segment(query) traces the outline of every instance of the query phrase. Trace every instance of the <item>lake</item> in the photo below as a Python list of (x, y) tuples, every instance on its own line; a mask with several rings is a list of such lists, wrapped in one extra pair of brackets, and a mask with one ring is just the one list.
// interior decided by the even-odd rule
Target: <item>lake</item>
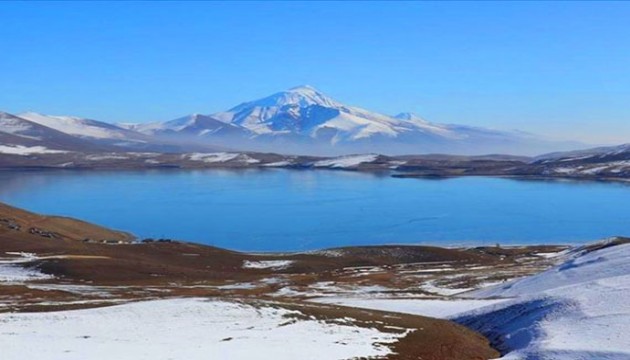
[(394, 178), (389, 176), (345, 171), (269, 169), (265, 170), (139, 171), (95, 172), (88, 171), (0, 172), (0, 201), (35, 212), (70, 216), (133, 233), (141, 238), (174, 238), (238, 250), (261, 251), (307, 250), (350, 245), (391, 244), (477, 245), (557, 243), (574, 243), (594, 240), (614, 235), (630, 235), (630, 186), (619, 183), (553, 181), (530, 181), (477, 177), (435, 180)]

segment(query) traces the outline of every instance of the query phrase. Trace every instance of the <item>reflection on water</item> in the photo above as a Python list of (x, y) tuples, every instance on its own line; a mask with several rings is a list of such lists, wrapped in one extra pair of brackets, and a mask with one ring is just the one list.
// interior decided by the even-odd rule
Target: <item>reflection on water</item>
[(317, 170), (250, 169), (185, 171), (170, 170), (108, 172), (80, 171), (32, 172), (0, 172), (0, 200), (37, 212), (72, 216), (134, 233), (140, 237), (165, 237), (182, 239), (242, 250), (300, 250), (349, 245), (394, 243), (473, 244), (563, 242), (577, 242), (630, 233), (630, 186), (613, 183), (528, 181), (490, 178), (456, 178), (440, 181), (392, 178), (383, 174)]

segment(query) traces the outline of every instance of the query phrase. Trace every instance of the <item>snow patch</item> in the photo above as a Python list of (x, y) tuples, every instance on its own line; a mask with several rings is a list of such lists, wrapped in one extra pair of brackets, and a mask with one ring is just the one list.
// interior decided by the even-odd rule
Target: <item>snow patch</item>
[(344, 156), (330, 159), (322, 160), (318, 161), (313, 164), (314, 167), (320, 167), (343, 168), (347, 168), (357, 166), (363, 163), (368, 163), (376, 160), (379, 155), (373, 154), (368, 154), (366, 155), (356, 155)]
[(508, 301), (504, 299), (475, 300), (471, 299), (457, 299), (451, 300), (429, 299), (389, 299), (367, 298), (337, 297), (325, 297), (309, 300), (318, 303), (333, 304), (360, 308), (410, 314), (426, 316), (438, 318), (448, 318), (479, 308)]
[(291, 260), (277, 260), (255, 261), (251, 261), (247, 260), (243, 262), (242, 267), (246, 269), (265, 269), (280, 270), (285, 269), (292, 265), (295, 262)]
[(21, 264), (35, 260), (39, 257), (32, 253), (20, 252), (7, 252), (6, 255), (12, 255), (18, 257), (0, 258), (0, 283), (20, 283), (37, 280), (49, 279), (54, 278), (52, 275), (44, 274), (37, 269), (32, 267), (25, 267)]
[(220, 163), (232, 161), (236, 161), (244, 163), (251, 164), (259, 163), (260, 161), (249, 156), (245, 154), (237, 153), (219, 152), (214, 153), (193, 153), (182, 156), (192, 161), (199, 161), (209, 163)]
[(0, 145), (0, 153), (6, 154), (19, 155), (25, 156), (35, 154), (52, 154), (67, 153), (67, 151), (49, 149), (43, 146), (34, 146), (30, 147), (18, 145)]
[(121, 139), (125, 138), (124, 130), (113, 125), (77, 117), (63, 116), (51, 116), (30, 112), (21, 114), (20, 113), (19, 117), (70, 135), (106, 139), (110, 138)]
[(84, 158), (87, 160), (93, 161), (112, 160), (122, 160), (129, 159), (129, 157), (124, 155), (112, 154), (103, 154), (101, 155), (89, 155)]

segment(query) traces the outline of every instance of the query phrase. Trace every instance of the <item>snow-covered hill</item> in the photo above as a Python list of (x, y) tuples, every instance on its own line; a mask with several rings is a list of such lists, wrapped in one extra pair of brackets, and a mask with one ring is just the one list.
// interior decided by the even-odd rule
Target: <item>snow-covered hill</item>
[(2, 358), (6, 360), (29, 359), (134, 359), (143, 360), (166, 359), (233, 359), (238, 360), (261, 359), (338, 359), (381, 358), (392, 353), (388, 346), (407, 334), (404, 329), (388, 332), (354, 325), (348, 317), (329, 323), (311, 318), (296, 310), (288, 310), (276, 304), (259, 304), (255, 306), (236, 301), (227, 301), (197, 298), (137, 302), (101, 308), (53, 312), (0, 314)]
[(21, 149), (29, 153), (28, 149), (38, 149), (42, 152), (47, 152), (47, 150), (71, 150), (76, 151), (80, 150), (93, 151), (102, 149), (96, 145), (84, 140), (57, 130), (9, 113), (0, 112), (0, 143), (5, 149)]
[(535, 162), (546, 163), (556, 161), (561, 161), (566, 162), (579, 160), (584, 161), (588, 160), (595, 161), (600, 161), (613, 158), (617, 159), (621, 157), (626, 158), (630, 158), (630, 144), (621, 144), (623, 145), (614, 146), (600, 147), (588, 149), (562, 152), (558, 152), (541, 155), (534, 158)]
[(617, 146), (604, 147), (575, 151), (553, 153), (540, 156), (533, 160), (532, 165), (542, 168), (542, 172), (547, 175), (582, 177), (590, 177), (613, 178), (626, 177), (630, 175), (630, 144), (625, 144)]
[(33, 112), (18, 114), (20, 118), (51, 128), (69, 135), (91, 138), (104, 139), (119, 139), (128, 140), (140, 137), (137, 133), (119, 127), (115, 125), (99, 121), (69, 116), (59, 116), (45, 115)]
[(129, 129), (99, 121), (69, 116), (57, 116), (45, 115), (32, 112), (16, 115), (0, 112), (0, 145), (4, 149), (1, 153), (31, 154), (58, 153), (58, 150), (82, 152), (152, 151), (167, 152), (210, 150), (216, 150), (219, 148), (206, 145), (194, 145), (179, 141), (167, 141)]
[(206, 137), (241, 137), (245, 138), (253, 135), (249, 130), (237, 125), (224, 122), (210, 116), (198, 114), (193, 114), (188, 116), (165, 122), (157, 122), (142, 124), (131, 124), (125, 125), (128, 129), (140, 132), (149, 135), (154, 135), (158, 136), (171, 135)]
[(504, 359), (630, 359), (630, 344), (626, 335), (630, 328), (630, 244), (620, 244), (617, 238), (602, 243), (580, 248), (564, 255), (563, 260), (558, 266), (539, 274), (492, 288), (479, 290), (466, 296), (477, 298), (514, 298), (510, 301), (478, 310), (459, 317), (459, 321), (485, 334), (505, 355)]

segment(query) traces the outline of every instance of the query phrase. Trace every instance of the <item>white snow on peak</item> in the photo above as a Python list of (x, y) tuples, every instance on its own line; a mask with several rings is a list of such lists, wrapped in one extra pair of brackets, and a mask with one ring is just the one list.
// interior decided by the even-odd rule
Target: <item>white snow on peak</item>
[(238, 136), (264, 143), (277, 144), (285, 140), (290, 143), (303, 141), (305, 145), (315, 144), (344, 145), (356, 143), (371, 144), (377, 147), (382, 145), (399, 143), (409, 147), (419, 146), (438, 147), (454, 144), (460, 147), (473, 146), (476, 141), (481, 146), (514, 141), (518, 142), (519, 137), (513, 133), (463, 126), (432, 123), (412, 113), (402, 113), (395, 116), (391, 116), (344, 104), (323, 93), (312, 86), (302, 85), (255, 100), (242, 103), (228, 110), (206, 115), (195, 114), (171, 121), (142, 124), (127, 124), (123, 127), (147, 134), (177, 135), (181, 134), (218, 137), (226, 135), (231, 136)]
[[(326, 108), (337, 109), (343, 107), (343, 105), (310, 86), (298, 86), (285, 91), (279, 92), (257, 100), (243, 103), (227, 111), (217, 113), (210, 116), (222, 121), (239, 125), (244, 127), (259, 134), (272, 133), (282, 129), (278, 129), (278, 121), (284, 121), (288, 118), (298, 119), (302, 117), (301, 110), (315, 105)], [(277, 116), (281, 116), (283, 120), (277, 119), (272, 119)]]
[(244, 127), (258, 134), (281, 134), (292, 133), (313, 138), (328, 137), (332, 133), (331, 143), (348, 142), (376, 137), (395, 138), (405, 134), (418, 134), (455, 139), (463, 137), (446, 126), (433, 124), (413, 114), (401, 114), (399, 118), (373, 112), (357, 107), (344, 105), (310, 86), (299, 86), (261, 99), (241, 104), (225, 112), (215, 113), (212, 117)]
[(408, 121), (415, 122), (423, 124), (429, 124), (429, 122), (421, 117), (414, 113), (407, 112), (403, 112), (396, 115), (394, 118), (402, 120), (406, 120)]
[(312, 105), (318, 105), (335, 108), (343, 106), (342, 104), (323, 94), (313, 87), (306, 85), (298, 86), (285, 91), (279, 92), (267, 97), (237, 106), (235, 109), (241, 108), (246, 104), (265, 107), (271, 107), (275, 106), (280, 107), (288, 105), (297, 105), (301, 107), (304, 107)]

